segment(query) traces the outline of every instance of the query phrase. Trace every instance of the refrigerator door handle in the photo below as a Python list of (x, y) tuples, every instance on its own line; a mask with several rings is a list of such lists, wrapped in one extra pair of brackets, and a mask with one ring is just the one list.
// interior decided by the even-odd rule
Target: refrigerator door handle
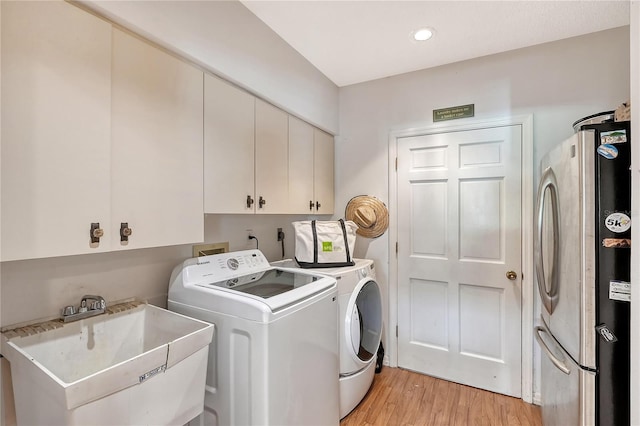
[(543, 327), (538, 326), (534, 328), (535, 332), (535, 337), (539, 344), (541, 348), (545, 353), (551, 362), (562, 372), (567, 375), (570, 375), (570, 370), (566, 365), (553, 354), (547, 345), (541, 337), (541, 333), (548, 333)]
[[(558, 284), (558, 274), (557, 274), (559, 250), (559, 232), (558, 193), (556, 177), (552, 169), (547, 166), (542, 175), (537, 196), (537, 216), (535, 238), (535, 248), (534, 252), (535, 260), (535, 265), (538, 288), (541, 298), (542, 303), (549, 314), (553, 313), (557, 296)], [(544, 209), (547, 193), (550, 195), (552, 236), (552, 246), (553, 254), (549, 276), (551, 281), (548, 287), (546, 281), (542, 242), (543, 241)]]

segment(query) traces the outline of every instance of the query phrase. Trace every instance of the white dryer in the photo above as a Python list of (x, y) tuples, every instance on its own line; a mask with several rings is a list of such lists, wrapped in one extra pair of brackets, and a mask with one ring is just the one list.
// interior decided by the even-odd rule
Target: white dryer
[[(356, 265), (345, 267), (309, 269), (302, 270), (327, 275), (337, 279), (339, 308), (339, 345), (340, 359), (339, 366), (340, 376), (339, 380), (340, 394), (340, 418), (344, 417), (356, 407), (365, 396), (371, 385), (374, 377), (376, 356), (382, 334), (382, 309), (381, 292), (378, 284), (375, 279), (374, 261), (366, 259), (354, 259)], [(294, 260), (284, 260), (272, 263), (272, 265), (284, 268), (300, 268)]]

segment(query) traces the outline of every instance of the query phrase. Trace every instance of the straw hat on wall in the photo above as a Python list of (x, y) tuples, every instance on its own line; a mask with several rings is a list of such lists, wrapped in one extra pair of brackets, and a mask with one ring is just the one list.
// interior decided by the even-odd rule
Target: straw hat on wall
[(375, 197), (371, 196), (360, 195), (353, 198), (348, 202), (345, 212), (345, 218), (352, 221), (358, 225), (358, 229), (356, 233), (361, 236), (369, 238), (376, 238), (382, 235), (386, 230), (388, 226), (388, 210), (384, 203)]

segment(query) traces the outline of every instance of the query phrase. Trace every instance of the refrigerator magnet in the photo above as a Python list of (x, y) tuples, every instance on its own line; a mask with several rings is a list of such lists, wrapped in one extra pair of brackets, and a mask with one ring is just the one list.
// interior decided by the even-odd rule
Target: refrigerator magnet
[(608, 144), (601, 144), (597, 149), (597, 153), (601, 156), (607, 159), (615, 159), (618, 155), (618, 150), (614, 145)]
[(626, 143), (627, 141), (626, 129), (620, 129), (622, 130), (617, 130), (606, 132), (602, 132), (600, 135), (602, 144), (613, 144)]
[(614, 300), (629, 302), (631, 301), (631, 286), (629, 282), (620, 281), (612, 280), (609, 287), (609, 299)]
[(605, 220), (605, 226), (611, 231), (615, 233), (621, 233), (625, 232), (630, 229), (631, 223), (631, 219), (624, 213), (617, 212), (609, 215)]
[(604, 248), (630, 248), (631, 246), (631, 239), (615, 238), (606, 238), (601, 241)]

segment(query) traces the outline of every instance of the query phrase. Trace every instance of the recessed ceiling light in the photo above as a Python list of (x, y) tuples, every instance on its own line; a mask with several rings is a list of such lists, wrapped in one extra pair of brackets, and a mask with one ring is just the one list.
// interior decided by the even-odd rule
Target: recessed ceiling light
[(433, 37), (434, 33), (434, 30), (430, 28), (421, 28), (413, 32), (413, 36), (414, 40), (419, 41), (424, 41), (428, 40)]

